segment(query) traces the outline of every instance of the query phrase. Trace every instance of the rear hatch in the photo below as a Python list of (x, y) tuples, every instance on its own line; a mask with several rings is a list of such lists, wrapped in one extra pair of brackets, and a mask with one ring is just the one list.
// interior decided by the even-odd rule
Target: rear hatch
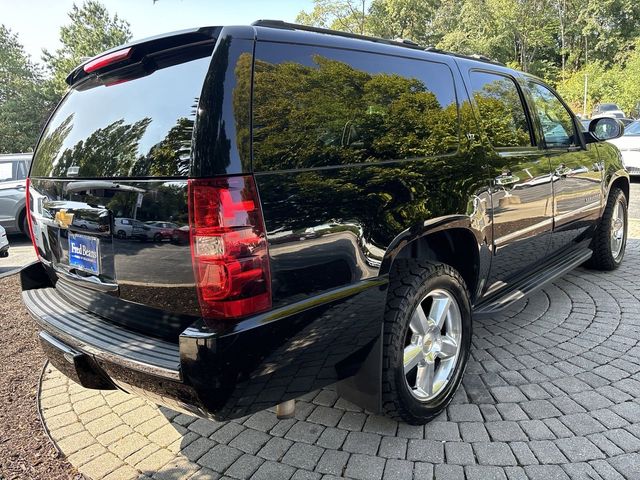
[[(91, 61), (75, 70), (67, 79), (73, 86), (48, 122), (35, 153), (30, 175), (29, 195), (34, 240), (40, 256), (61, 295), (88, 310), (123, 326), (157, 337), (175, 341), (182, 330), (200, 314), (192, 264), (190, 244), (181, 233), (188, 229), (189, 215), (187, 198), (193, 128), (198, 102), (209, 66), (218, 28), (211, 28), (179, 33), (128, 46)], [(155, 225), (156, 221), (164, 224), (161, 232)]]

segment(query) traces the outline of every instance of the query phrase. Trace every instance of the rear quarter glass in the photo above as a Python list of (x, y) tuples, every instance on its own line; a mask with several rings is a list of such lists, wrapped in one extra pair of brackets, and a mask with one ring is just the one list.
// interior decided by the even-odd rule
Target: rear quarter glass
[(108, 85), (102, 84), (93, 77), (75, 86), (62, 101), (46, 127), (35, 154), (31, 175), (36, 177), (75, 178), (142, 177), (186, 177), (189, 173), (191, 141), (199, 97), (210, 60), (209, 56), (157, 70), (146, 76)]

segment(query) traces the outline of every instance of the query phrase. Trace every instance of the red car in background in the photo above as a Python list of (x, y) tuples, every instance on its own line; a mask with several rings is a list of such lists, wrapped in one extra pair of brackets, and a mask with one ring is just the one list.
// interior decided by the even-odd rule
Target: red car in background
[(147, 237), (157, 242), (172, 238), (173, 231), (177, 228), (177, 225), (173, 223), (160, 221), (147, 221), (144, 225), (150, 229), (147, 233)]
[(171, 243), (180, 245), (181, 244), (186, 244), (190, 242), (189, 233), (189, 227), (190, 226), (186, 225), (181, 227), (173, 229), (171, 237)]

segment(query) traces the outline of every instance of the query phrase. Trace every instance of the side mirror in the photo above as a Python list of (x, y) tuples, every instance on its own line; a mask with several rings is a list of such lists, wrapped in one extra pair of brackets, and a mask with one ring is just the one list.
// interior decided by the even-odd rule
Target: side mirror
[(624, 124), (620, 121), (614, 118), (606, 117), (603, 117), (592, 120), (589, 124), (588, 130), (591, 136), (597, 141), (603, 141), (618, 138), (624, 134)]

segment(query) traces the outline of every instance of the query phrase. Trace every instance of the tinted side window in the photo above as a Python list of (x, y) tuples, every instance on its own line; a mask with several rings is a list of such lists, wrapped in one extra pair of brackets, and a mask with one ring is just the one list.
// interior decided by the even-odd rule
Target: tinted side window
[(253, 138), (255, 170), (277, 170), (339, 165), (439, 155), (456, 151), (458, 144), (458, 110), (452, 74), (448, 66), (438, 63), (375, 54), (309, 46), (259, 43), (257, 48), (254, 79)]
[(28, 168), (26, 162), (18, 162), (16, 166), (16, 180), (23, 180), (27, 178), (27, 172)]
[(534, 82), (528, 82), (528, 86), (532, 96), (537, 115), (541, 124), (545, 141), (547, 147), (551, 148), (558, 147), (567, 147), (576, 145), (576, 140), (575, 129), (571, 114), (567, 110), (554, 93), (544, 86)]
[(470, 76), (474, 98), (478, 107), (482, 123), (487, 135), (493, 146), (497, 148), (508, 147), (526, 147), (532, 145), (530, 130), (522, 101), (515, 83), (511, 78), (502, 75), (478, 71), (471, 71)]

